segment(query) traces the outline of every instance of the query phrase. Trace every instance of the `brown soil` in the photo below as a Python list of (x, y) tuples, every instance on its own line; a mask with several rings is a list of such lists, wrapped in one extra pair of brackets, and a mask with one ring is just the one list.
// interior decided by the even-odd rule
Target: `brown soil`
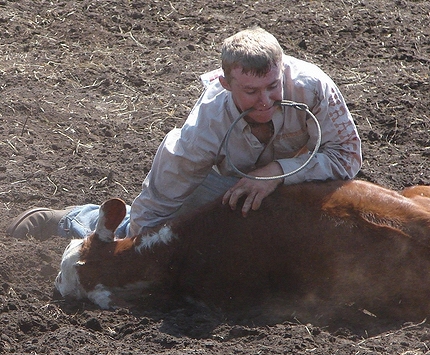
[(430, 4), (427, 0), (335, 1), (189, 1), (177, 0), (113, 1), (78, 1), (4, 1), (0, 2), (0, 270), (0, 353), (39, 354), (156, 354), (421, 354), (430, 353), (430, 328), (423, 313), (423, 323), (404, 319), (394, 321), (348, 305), (343, 313), (335, 317), (321, 309), (310, 310), (310, 319), (293, 312), (274, 318), (263, 318), (254, 312), (235, 318), (201, 305), (171, 304), (160, 300), (128, 309), (102, 311), (90, 304), (54, 299), (53, 283), (67, 239), (55, 238), (47, 241), (13, 240), (5, 237), (4, 231), (10, 219), (25, 209), (35, 206), (60, 207), (91, 202), (98, 203), (117, 195), (130, 203), (139, 190), (157, 147), (166, 132), (183, 122), (202, 90), (199, 75), (218, 66), (220, 45), (224, 38), (247, 26), (258, 24), (277, 36), (287, 53), (318, 64), (338, 83), (353, 114), (363, 139), (364, 164), (359, 177), (396, 189), (415, 184), (430, 184), (430, 121), (429, 116)]

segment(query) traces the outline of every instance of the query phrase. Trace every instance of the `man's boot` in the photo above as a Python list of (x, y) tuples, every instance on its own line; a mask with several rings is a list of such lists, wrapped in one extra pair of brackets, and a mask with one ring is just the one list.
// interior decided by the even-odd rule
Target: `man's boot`
[(62, 217), (63, 217), (75, 207), (70, 207), (63, 210), (55, 210), (47, 208), (36, 208), (25, 211), (13, 220), (8, 227), (6, 231), (6, 235), (18, 239), (25, 239), (33, 237), (38, 240), (45, 240), (54, 235), (58, 235), (58, 224)]

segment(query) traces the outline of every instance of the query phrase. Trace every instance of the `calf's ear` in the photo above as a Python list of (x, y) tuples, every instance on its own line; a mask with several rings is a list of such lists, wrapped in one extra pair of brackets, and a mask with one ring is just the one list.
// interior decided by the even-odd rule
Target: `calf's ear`
[(100, 206), (99, 213), (99, 217), (96, 228), (95, 234), (101, 241), (110, 242), (114, 241), (114, 232), (124, 218), (126, 214), (126, 207), (125, 202), (118, 198), (114, 198), (106, 201)]

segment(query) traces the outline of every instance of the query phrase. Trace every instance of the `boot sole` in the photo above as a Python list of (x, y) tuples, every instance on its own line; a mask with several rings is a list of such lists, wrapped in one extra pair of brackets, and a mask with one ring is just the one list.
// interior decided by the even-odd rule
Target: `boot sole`
[(46, 208), (36, 208), (25, 211), (18, 216), (11, 222), (6, 231), (6, 236), (12, 237), (18, 225), (25, 219), (35, 213), (45, 211), (52, 211), (52, 209)]

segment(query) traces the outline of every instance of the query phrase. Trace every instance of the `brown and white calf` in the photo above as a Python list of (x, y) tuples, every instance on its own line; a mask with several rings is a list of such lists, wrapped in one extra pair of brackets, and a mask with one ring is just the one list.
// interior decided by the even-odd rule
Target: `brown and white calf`
[(399, 193), (361, 180), (297, 184), (292, 186), (283, 186), (265, 200), (260, 209), (243, 218), (240, 211), (233, 211), (218, 201), (191, 215), (179, 218), (150, 234), (114, 241), (114, 231), (125, 215), (124, 203), (117, 199), (108, 200), (101, 206), (99, 222), (96, 231), (84, 240), (73, 240), (64, 252), (56, 286), (62, 295), (78, 299), (87, 298), (103, 308), (113, 307), (122, 299), (134, 297), (143, 291), (159, 287), (163, 290), (173, 290), (225, 308), (256, 303), (273, 294), (314, 299), (329, 299), (360, 304), (369, 309), (395, 309), (399, 315), (430, 315), (430, 187), (421, 186), (409, 188)]

